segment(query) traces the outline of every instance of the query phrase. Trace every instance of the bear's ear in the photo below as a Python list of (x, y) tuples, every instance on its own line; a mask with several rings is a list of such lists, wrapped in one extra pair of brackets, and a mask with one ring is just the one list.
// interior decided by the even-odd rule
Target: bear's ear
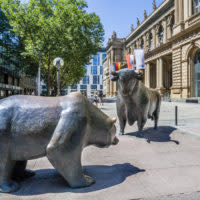
[(115, 118), (110, 118), (110, 119), (113, 124), (116, 123), (117, 119)]
[(110, 118), (110, 116), (107, 120), (112, 126), (115, 122), (116, 124), (117, 119), (115, 118)]

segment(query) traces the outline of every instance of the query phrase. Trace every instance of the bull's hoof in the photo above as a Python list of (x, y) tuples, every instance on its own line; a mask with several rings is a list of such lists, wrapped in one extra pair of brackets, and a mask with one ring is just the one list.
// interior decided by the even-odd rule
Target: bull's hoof
[(154, 130), (158, 130), (158, 127), (156, 126), (154, 126)]
[(0, 187), (0, 192), (3, 193), (9, 193), (17, 191), (19, 188), (20, 187), (19, 184), (13, 181), (10, 181), (12, 182), (1, 184)]
[(119, 133), (120, 136), (124, 135), (124, 133), (121, 129)]
[(35, 175), (35, 172), (31, 170), (24, 170), (23, 173), (15, 174), (13, 176), (13, 180), (18, 181), (22, 181), (26, 179), (30, 178)]
[(89, 177), (91, 176), (84, 175), (84, 177), (81, 181), (74, 184), (70, 184), (71, 187), (74, 188), (81, 188), (88, 187), (95, 183), (96, 182), (92, 179), (94, 178)]

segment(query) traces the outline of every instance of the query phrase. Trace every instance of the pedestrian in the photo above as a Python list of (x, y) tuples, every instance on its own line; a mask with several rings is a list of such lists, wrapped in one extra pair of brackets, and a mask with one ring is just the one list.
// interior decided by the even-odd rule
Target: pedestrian
[(89, 98), (87, 96), (87, 92), (84, 93), (85, 98)]
[(98, 107), (98, 98), (97, 91), (94, 96), (94, 102), (97, 107)]
[(33, 95), (34, 97), (35, 94), (34, 90), (31, 95)]
[(99, 92), (100, 105), (101, 106), (103, 106), (103, 93), (101, 89)]

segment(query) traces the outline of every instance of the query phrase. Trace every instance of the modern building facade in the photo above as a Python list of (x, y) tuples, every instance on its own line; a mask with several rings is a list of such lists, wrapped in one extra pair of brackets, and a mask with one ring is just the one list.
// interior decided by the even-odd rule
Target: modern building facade
[(100, 49), (97, 54), (92, 56), (91, 61), (90, 59), (90, 64), (85, 66), (85, 76), (77, 85), (69, 86), (67, 92), (73, 92), (77, 91), (83, 93), (87, 93), (88, 97), (92, 97), (93, 96), (95, 92), (97, 92), (101, 90), (103, 91), (103, 60), (105, 59), (106, 55), (106, 50), (104, 49)]
[(30, 94), (34, 91), (35, 93), (36, 87), (36, 83), (35, 78), (30, 77), (22, 73), (23, 72), (19, 69), (22, 67), (23, 63), (21, 60), (19, 44), (19, 41), (15, 34), (11, 31), (11, 28), (3, 13), (0, 8), (0, 98), (3, 98), (11, 95), (18, 94)]
[(133, 53), (135, 48), (143, 48), (145, 51), (145, 60), (146, 68), (144, 73), (145, 77), (144, 83), (148, 87), (157, 89), (164, 96), (174, 98), (189, 98), (200, 97), (200, 0), (163, 0), (163, 3), (157, 8), (153, 0), (153, 11), (148, 17), (145, 11), (144, 14), (144, 21), (140, 24), (139, 20), (137, 20), (137, 29), (132, 28), (131, 33), (125, 38), (117, 38), (115, 31), (109, 40), (106, 48), (107, 54), (106, 76), (107, 96), (115, 96), (117, 88), (115, 83), (110, 82), (109, 77), (109, 66), (113, 64), (113, 62), (125, 62), (125, 55)]

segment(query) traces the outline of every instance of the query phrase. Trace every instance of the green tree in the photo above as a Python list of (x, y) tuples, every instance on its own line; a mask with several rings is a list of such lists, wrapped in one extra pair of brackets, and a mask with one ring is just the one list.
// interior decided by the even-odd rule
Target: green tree
[(42, 51), (42, 70), (44, 74), (44, 77), (47, 83), (48, 93), (49, 95), (49, 88), (55, 86), (55, 70), (52, 63), (54, 58), (58, 56), (62, 57), (65, 61), (65, 65), (61, 70), (61, 79), (62, 87), (66, 87), (70, 84), (76, 84), (84, 74), (84, 69), (82, 66), (88, 63), (91, 55), (96, 53), (101, 46), (104, 34), (103, 27), (98, 16), (94, 13), (86, 13), (87, 3), (83, 0), (29, 0), (28, 3), (22, 3), (18, 0), (0, 0), (2, 9), (8, 19), (14, 31), (23, 41), (25, 48), (23, 55), (27, 56), (39, 62), (39, 57), (38, 53)]

